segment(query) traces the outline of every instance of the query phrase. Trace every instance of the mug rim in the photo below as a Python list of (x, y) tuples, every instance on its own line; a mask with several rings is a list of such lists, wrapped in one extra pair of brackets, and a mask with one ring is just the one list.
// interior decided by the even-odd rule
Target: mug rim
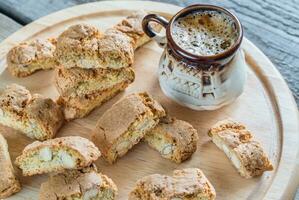
[[(169, 23), (166, 29), (166, 36), (171, 49), (175, 51), (175, 53), (182, 57), (195, 62), (201, 62), (199, 61), (207, 62), (211, 62), (221, 60), (231, 56), (238, 50), (241, 44), (243, 37), (243, 28), (241, 23), (237, 16), (227, 9), (219, 6), (208, 4), (194, 4), (184, 8), (174, 15), (169, 22)], [(177, 45), (172, 36), (171, 31), (173, 24), (176, 20), (177, 19), (183, 15), (188, 14), (193, 11), (198, 9), (199, 10), (210, 10), (219, 11), (231, 17), (234, 22), (235, 22), (237, 30), (239, 34), (237, 39), (231, 47), (224, 51), (218, 54), (210, 55), (199, 55), (193, 54), (185, 50), (178, 45)]]

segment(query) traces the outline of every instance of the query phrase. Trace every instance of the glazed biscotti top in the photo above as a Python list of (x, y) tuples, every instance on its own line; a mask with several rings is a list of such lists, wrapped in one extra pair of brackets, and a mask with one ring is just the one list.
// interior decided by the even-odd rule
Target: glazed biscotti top
[[(64, 121), (64, 117), (60, 106), (51, 99), (38, 94), (31, 94), (29, 90), (22, 86), (16, 84), (8, 85), (0, 95), (0, 122), (5, 125), (12, 127), (24, 132), (28, 136), (35, 139), (42, 140), (48, 139), (54, 137), (57, 131), (60, 127)], [(22, 125), (15, 127), (17, 123), (21, 123)], [(40, 130), (36, 130), (38, 126)], [(6, 118), (10, 115), (9, 119)], [(27, 128), (31, 127), (30, 130)]]
[(66, 169), (80, 169), (89, 166), (93, 162), (99, 158), (101, 154), (97, 147), (88, 139), (77, 136), (69, 136), (49, 140), (42, 142), (37, 141), (32, 143), (25, 147), (21, 155), (16, 158), (16, 164), (22, 169), (24, 176), (30, 176), (35, 174), (39, 174), (51, 172), (56, 172), (63, 171)]
[(217, 122), (209, 131), (208, 134), (213, 139), (214, 143), (221, 143), (226, 146), (233, 151), (240, 161), (241, 167), (238, 169), (240, 174), (246, 178), (249, 178), (260, 175), (265, 171), (270, 171), (274, 169), (266, 153), (260, 143), (254, 139), (252, 133), (242, 124), (229, 119)]
[(153, 116), (155, 118), (159, 118), (165, 115), (165, 112), (161, 105), (153, 99), (149, 94), (145, 93), (135, 93), (125, 97), (116, 103), (101, 116), (97, 123), (96, 128), (94, 132), (105, 137), (105, 141), (109, 143), (109, 142), (113, 143), (119, 136), (127, 131), (131, 124), (135, 122), (139, 118), (143, 115), (146, 114)]
[(172, 177), (164, 175), (156, 174), (150, 175), (145, 177), (138, 181), (135, 188), (131, 193), (129, 199), (132, 200), (148, 200), (171, 199), (197, 199), (197, 197), (202, 197), (202, 199), (212, 200), (216, 198), (216, 193), (214, 188), (208, 180), (200, 169), (194, 168), (188, 168), (181, 170), (175, 170)]

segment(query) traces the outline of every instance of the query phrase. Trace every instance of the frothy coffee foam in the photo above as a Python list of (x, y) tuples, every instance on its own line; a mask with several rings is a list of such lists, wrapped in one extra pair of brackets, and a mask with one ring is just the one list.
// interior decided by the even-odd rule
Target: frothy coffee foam
[(172, 32), (172, 36), (178, 46), (187, 51), (193, 54), (205, 56), (218, 54), (228, 49), (234, 44), (237, 39), (238, 35), (235, 25), (231, 18), (223, 13), (216, 11), (201, 11), (199, 12), (192, 13), (180, 18), (173, 23)]

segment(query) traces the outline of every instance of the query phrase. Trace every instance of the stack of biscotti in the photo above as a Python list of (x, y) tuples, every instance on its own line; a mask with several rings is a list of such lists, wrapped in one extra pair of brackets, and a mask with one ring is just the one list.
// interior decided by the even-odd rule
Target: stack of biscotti
[(101, 154), (97, 147), (89, 140), (78, 136), (70, 136), (68, 137), (64, 137), (52, 139), (42, 142), (37, 141), (25, 147), (25, 148), (20, 156), (16, 158), (16, 165), (21, 169), (24, 176), (30, 176), (39, 174), (50, 173), (49, 180), (41, 185), (40, 198), (38, 199), (56, 200), (65, 199), (84, 199), (107, 200), (114, 200), (117, 194), (117, 187), (110, 178), (98, 172), (93, 163), (95, 161), (101, 156)]
[(141, 22), (146, 13), (141, 11), (129, 16), (118, 24), (102, 33), (96, 28), (92, 26), (84, 24), (80, 24), (71, 26), (58, 37), (57, 42), (57, 47), (55, 53), (56, 58), (60, 65), (57, 70), (56, 75), (56, 85), (60, 94), (59, 103), (63, 106), (64, 110), (65, 118), (69, 120), (86, 116), (92, 110), (125, 89), (128, 85), (134, 81), (135, 75), (132, 66), (134, 55), (134, 50), (150, 40), (143, 31), (141, 26)]

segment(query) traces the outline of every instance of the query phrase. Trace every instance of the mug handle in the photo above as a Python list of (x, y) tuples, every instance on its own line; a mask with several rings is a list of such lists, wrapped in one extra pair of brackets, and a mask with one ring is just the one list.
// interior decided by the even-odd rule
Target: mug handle
[(143, 30), (148, 37), (152, 38), (157, 42), (159, 46), (163, 48), (165, 47), (167, 42), (166, 41), (166, 37), (158, 33), (154, 30), (153, 29), (149, 24), (150, 21), (155, 22), (161, 25), (165, 28), (167, 28), (168, 24), (168, 21), (163, 17), (156, 14), (149, 14), (145, 16), (142, 21), (142, 26)]

